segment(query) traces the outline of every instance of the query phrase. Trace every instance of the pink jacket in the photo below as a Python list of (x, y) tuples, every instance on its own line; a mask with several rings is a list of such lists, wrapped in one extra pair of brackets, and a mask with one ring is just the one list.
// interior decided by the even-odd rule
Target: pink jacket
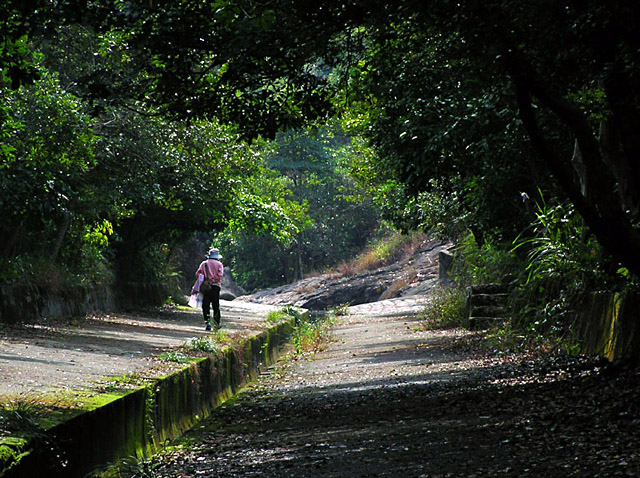
[(199, 276), (202, 276), (203, 280), (205, 273), (204, 268), (207, 267), (207, 276), (211, 283), (220, 286), (222, 280), (224, 269), (223, 265), (220, 261), (213, 259), (207, 259), (201, 263), (196, 273), (196, 278), (198, 279), (194, 287), (194, 291), (197, 287), (197, 291), (199, 291), (199, 287), (202, 282)]

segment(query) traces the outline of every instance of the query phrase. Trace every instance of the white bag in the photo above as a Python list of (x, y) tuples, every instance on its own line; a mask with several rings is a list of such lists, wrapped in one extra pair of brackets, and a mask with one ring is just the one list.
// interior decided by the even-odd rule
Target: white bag
[(203, 296), (202, 293), (196, 292), (195, 292), (190, 296), (189, 300), (188, 305), (193, 308), (200, 308), (202, 305)]

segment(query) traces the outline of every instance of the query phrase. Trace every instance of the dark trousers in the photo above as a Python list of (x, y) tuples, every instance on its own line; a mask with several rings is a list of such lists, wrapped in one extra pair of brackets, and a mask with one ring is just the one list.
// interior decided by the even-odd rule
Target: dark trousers
[(216, 325), (219, 326), (221, 319), (219, 297), (220, 299), (220, 286), (212, 285), (212, 288), (208, 292), (203, 294), (203, 298), (202, 307), (204, 320), (205, 322), (209, 321), (210, 313), (210, 307), (214, 308), (213, 309), (213, 318)]

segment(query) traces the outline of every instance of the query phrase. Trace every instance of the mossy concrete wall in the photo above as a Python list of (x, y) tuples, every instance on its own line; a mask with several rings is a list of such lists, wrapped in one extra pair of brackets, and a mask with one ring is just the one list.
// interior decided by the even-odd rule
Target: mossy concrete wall
[(578, 331), (583, 353), (600, 355), (613, 362), (628, 361), (636, 365), (640, 364), (640, 298), (639, 294), (602, 292), (590, 294), (585, 299), (578, 318)]
[(83, 316), (97, 310), (108, 312), (131, 309), (142, 306), (153, 306), (162, 305), (171, 294), (170, 290), (178, 290), (175, 286), (158, 283), (129, 283), (118, 291), (106, 286), (91, 286), (87, 285), (68, 287), (57, 289), (25, 285), (0, 284), (0, 322), (11, 323), (28, 322), (43, 318)]
[(132, 456), (142, 457), (150, 455), (168, 440), (178, 437), (200, 420), (210, 415), (214, 408), (229, 398), (258, 374), (260, 367), (273, 363), (290, 337), (295, 325), (293, 318), (255, 335), (236, 348), (229, 348), (217, 355), (204, 358), (177, 372), (157, 380), (150, 385), (131, 392), (96, 409), (82, 414), (50, 430), (47, 441), (52, 447), (43, 442), (36, 443), (31, 453), (6, 472), (3, 478), (46, 476), (50, 478), (63, 477), (67, 478), (82, 477), (99, 466)]

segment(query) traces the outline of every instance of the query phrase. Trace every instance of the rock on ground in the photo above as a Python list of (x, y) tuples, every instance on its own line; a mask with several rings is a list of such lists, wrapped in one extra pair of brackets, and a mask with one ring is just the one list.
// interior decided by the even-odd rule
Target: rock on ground
[(341, 277), (334, 274), (326, 274), (304, 279), (295, 283), (261, 291), (242, 297), (242, 300), (275, 305), (293, 305), (312, 310), (326, 310), (337, 306), (369, 303), (388, 298), (413, 296), (427, 294), (438, 282), (438, 254), (452, 246), (448, 242), (435, 239), (428, 239), (407, 259), (391, 265), (349, 276)]

